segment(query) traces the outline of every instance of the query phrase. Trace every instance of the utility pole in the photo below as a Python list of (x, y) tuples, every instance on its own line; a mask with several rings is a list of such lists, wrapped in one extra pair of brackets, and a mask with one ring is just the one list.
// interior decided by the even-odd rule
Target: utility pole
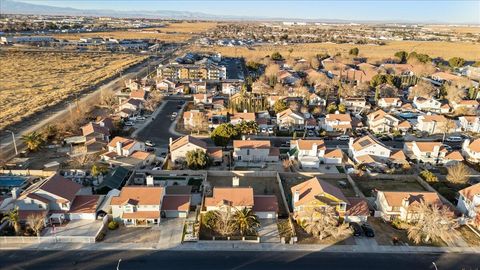
[(15, 136), (14, 132), (9, 130), (6, 130), (6, 132), (10, 132), (12, 135), (12, 139), (14, 147), (15, 153), (15, 155), (18, 155), (18, 151), (16, 143)]

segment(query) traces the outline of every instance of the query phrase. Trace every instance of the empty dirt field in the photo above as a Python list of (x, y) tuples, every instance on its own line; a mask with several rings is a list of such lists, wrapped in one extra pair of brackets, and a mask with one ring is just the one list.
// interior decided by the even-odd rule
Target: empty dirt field
[[(213, 48), (193, 48), (199, 50), (213, 50), (227, 56), (242, 56), (250, 60), (257, 60), (271, 54), (276, 51), (280, 52), (284, 56), (310, 58), (316, 54), (325, 53), (332, 55), (339, 53), (343, 55), (348, 55), (349, 50), (355, 47), (359, 48), (359, 56), (368, 58), (369, 63), (386, 58), (393, 58), (396, 52), (402, 51), (422, 53), (427, 54), (432, 57), (442, 57), (446, 59), (457, 56), (472, 61), (476, 61), (480, 60), (480, 48), (479, 44), (470, 43), (438, 42), (402, 41), (393, 41), (383, 45), (338, 44), (328, 43), (312, 43), (284, 45), (269, 45), (255, 46), (251, 48), (241, 47), (229, 47), (215, 46)], [(288, 49), (293, 49), (290, 55)]]
[(193, 23), (189, 22), (181, 22), (177, 23), (170, 23), (165, 27), (156, 28), (134, 29), (104, 32), (86, 33), (58, 34), (53, 37), (60, 39), (76, 40), (80, 38), (91, 37), (98, 37), (122, 39), (155, 39), (168, 42), (180, 42), (185, 41), (191, 38), (193, 34), (201, 33), (215, 27), (218, 23), (214, 22), (197, 22)]
[(0, 51), (0, 59), (2, 59), (2, 68), (0, 68), (0, 130), (13, 123), (21, 121), (24, 117), (32, 115), (48, 106), (53, 105), (69, 97), (114, 75), (121, 70), (142, 60), (144, 56), (122, 54), (88, 53), (67, 53), (45, 52)]

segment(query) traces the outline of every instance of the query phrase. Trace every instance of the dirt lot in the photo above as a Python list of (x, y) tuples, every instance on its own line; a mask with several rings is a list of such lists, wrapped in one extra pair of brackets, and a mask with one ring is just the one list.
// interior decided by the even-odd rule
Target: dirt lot
[[(291, 194), (290, 193), (291, 187), (301, 183), (307, 180), (311, 179), (311, 177), (298, 174), (299, 175), (291, 176), (285, 176), (281, 177), (282, 181), (283, 187), (286, 193), (287, 200), (288, 202), (291, 198)], [(346, 179), (331, 179), (325, 178), (320, 176), (319, 178), (327, 182), (332, 185), (340, 188), (343, 193), (346, 197), (355, 197), (355, 193), (353, 189)], [(340, 187), (338, 181), (345, 181), (347, 185), (345, 186), (347, 187)]]
[[(373, 62), (379, 60), (392, 57), (397, 52), (403, 50), (409, 52), (415, 51), (418, 53), (424, 53), (434, 57), (442, 57), (446, 59), (456, 56), (471, 60), (480, 60), (480, 48), (479, 44), (467, 43), (441, 42), (400, 41), (392, 41), (383, 46), (375, 45), (341, 44), (325, 43), (315, 43), (292, 45), (274, 45), (256, 46), (250, 49), (242, 47), (228, 47), (214, 46), (212, 49), (226, 56), (243, 56), (250, 60), (256, 60), (277, 51), (285, 56), (310, 58), (319, 53), (326, 53), (333, 55), (340, 53), (344, 55), (348, 55), (349, 50), (354, 47), (358, 47), (360, 52), (359, 56), (363, 57), (367, 57), (369, 62)], [(294, 49), (290, 55), (287, 50)], [(205, 50), (212, 50), (211, 47)]]
[(458, 230), (461, 235), (466, 242), (471, 246), (480, 246), (480, 237), (473, 232), (472, 231), (472, 230), (465, 226), (461, 226)]
[(2, 67), (0, 71), (0, 115), (0, 129), (12, 123), (20, 121), (25, 117), (63, 100), (70, 96), (111, 76), (117, 72), (142, 60), (144, 56), (121, 54), (63, 53), (53, 52), (33, 52), (9, 51), (0, 53), (2, 61)]
[(426, 191), (415, 179), (403, 180), (395, 180), (373, 179), (369, 179), (365, 180), (361, 179), (354, 179), (356, 183), (361, 190), (365, 196), (370, 197), (372, 196), (372, 189), (376, 189), (384, 191)]
[(298, 225), (299, 224), (294, 223), (295, 230), (298, 242), (298, 244), (311, 244), (332, 245), (355, 245), (355, 241), (351, 235), (340, 238), (327, 237), (327, 238), (321, 240), (317, 238), (316, 238), (309, 234)]
[(155, 230), (151, 228), (131, 227), (120, 226), (117, 230), (108, 230), (103, 242), (110, 243), (150, 243), (154, 244), (158, 243), (160, 235), (160, 230)]
[(109, 37), (119, 39), (155, 39), (170, 42), (180, 42), (185, 41), (191, 38), (193, 34), (203, 32), (216, 26), (217, 22), (197, 22), (193, 23), (187, 22), (181, 22), (177, 23), (171, 23), (165, 27), (157, 28), (137, 29), (133, 29), (96, 33), (86, 33), (64, 34), (54, 35), (55, 38), (72, 40), (76, 40), (82, 37)]
[[(279, 209), (279, 216), (288, 216), (288, 210), (286, 209), (282, 200), (281, 194), (275, 177), (240, 177), (240, 187), (252, 187), (255, 195), (276, 195), (278, 203)], [(226, 177), (208, 176), (207, 180), (211, 183), (212, 186), (223, 187), (232, 187), (232, 177)]]

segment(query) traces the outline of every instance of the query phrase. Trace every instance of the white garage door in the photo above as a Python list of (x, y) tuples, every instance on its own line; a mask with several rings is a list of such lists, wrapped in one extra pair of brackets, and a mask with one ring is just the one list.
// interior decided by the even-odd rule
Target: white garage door
[(172, 218), (183, 217), (187, 217), (187, 212), (183, 211), (165, 211), (165, 214), (167, 218)]
[(359, 223), (366, 222), (367, 220), (367, 216), (346, 216), (345, 219), (346, 222), (355, 222)]
[(70, 220), (94, 220), (95, 218), (95, 213), (70, 213), (69, 216)]
[(276, 213), (274, 212), (256, 212), (255, 214), (257, 215), (259, 219), (271, 219), (276, 218)]

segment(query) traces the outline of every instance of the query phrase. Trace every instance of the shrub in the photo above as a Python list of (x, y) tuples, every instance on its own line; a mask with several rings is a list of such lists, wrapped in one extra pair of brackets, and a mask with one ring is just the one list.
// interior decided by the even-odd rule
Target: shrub
[(397, 218), (393, 220), (391, 224), (394, 228), (399, 229), (401, 230), (406, 229), (407, 225), (406, 223), (398, 218)]
[(437, 189), (440, 194), (448, 200), (452, 202), (455, 201), (456, 197), (456, 192), (450, 188), (444, 186)]
[(420, 175), (424, 180), (430, 183), (437, 182), (438, 182), (438, 179), (436, 175), (431, 172), (427, 170), (425, 170), (421, 172)]
[(119, 227), (119, 223), (115, 221), (110, 221), (108, 224), (108, 228), (111, 230), (115, 230)]

